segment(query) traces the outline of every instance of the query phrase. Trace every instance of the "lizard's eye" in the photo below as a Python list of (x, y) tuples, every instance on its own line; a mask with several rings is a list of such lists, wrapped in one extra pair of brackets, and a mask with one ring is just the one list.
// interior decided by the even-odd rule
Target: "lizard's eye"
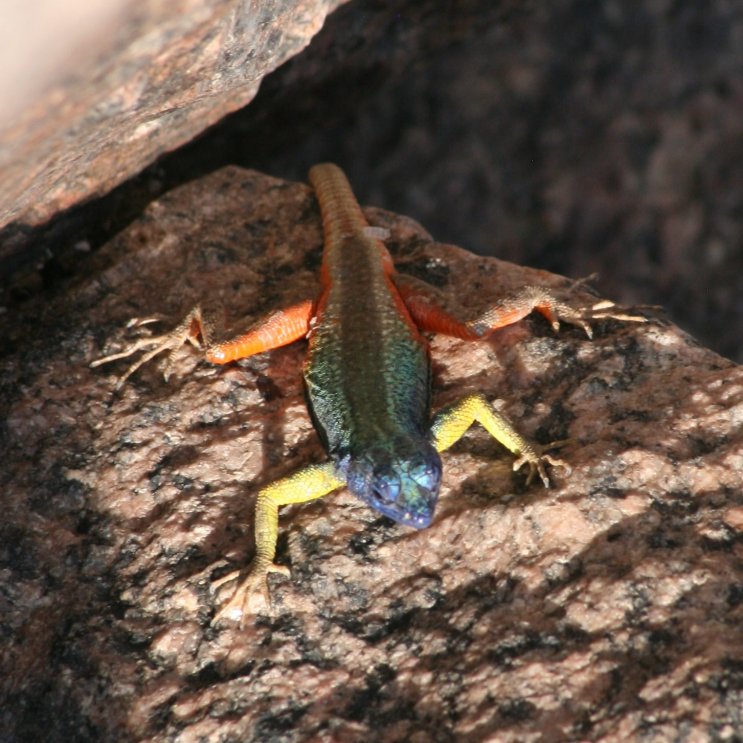
[(385, 503), (392, 503), (396, 502), (400, 494), (401, 484), (399, 476), (388, 466), (383, 468), (379, 468), (375, 471), (371, 487), (375, 496)]
[(428, 490), (434, 490), (438, 488), (441, 477), (441, 469), (437, 462), (422, 462), (411, 467), (410, 472), (411, 478), (420, 486)]

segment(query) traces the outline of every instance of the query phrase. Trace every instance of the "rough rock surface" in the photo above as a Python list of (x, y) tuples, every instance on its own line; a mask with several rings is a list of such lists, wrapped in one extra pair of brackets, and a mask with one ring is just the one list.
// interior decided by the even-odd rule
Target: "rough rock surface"
[[(528, 319), (476, 345), (434, 338), (436, 407), (474, 389), (497, 399), (525, 433), (543, 442), (570, 437), (561, 455), (573, 466), (570, 478), (557, 471), (554, 489), (529, 486), (511, 472), (511, 460), (479, 429), (444, 455), (445, 478), (440, 509), (431, 528), (417, 533), (381, 518), (343, 491), (283, 513), (278, 560), (292, 567), (292, 579), (273, 581), (274, 609), (248, 621), (245, 628), (209, 624), (215, 608), (209, 580), (251, 559), (253, 494), (261, 484), (324, 456), (304, 408), (300, 375), (302, 343), (223, 368), (210, 367), (184, 348), (169, 384), (152, 362), (113, 397), (113, 380), (126, 364), (90, 370), (90, 360), (127, 342), (126, 319), (167, 312), (175, 320), (197, 301), (208, 297), (230, 325), (299, 299), (315, 289), (321, 241), (318, 212), (308, 187), (237, 169), (225, 169), (164, 196), (84, 265), (63, 296), (44, 307), (32, 301), (0, 319), (0, 331), (15, 347), (2, 361), (3, 522), (0, 531), (0, 740), (80, 741), (386, 741), (733, 740), (743, 732), (743, 372), (659, 319), (642, 326), (599, 322), (593, 342), (569, 327), (555, 337), (542, 319)], [(391, 230), (390, 246), (405, 270), (436, 284), (473, 313), (508, 289), (530, 283), (567, 288), (566, 279), (437, 244), (413, 221), (370, 208), (369, 220)]]
[[(328, 13), (343, 0), (293, 0), (279, 3), (254, 0), (184, 0), (167, 3), (119, 2), (86, 4), (86, 15), (98, 19), (98, 24), (82, 25), (77, 13), (42, 12), (28, 26), (34, 32), (22, 35), (25, 44), (18, 43), (13, 57), (24, 60), (23, 79), (37, 91), (10, 119), (0, 118), (0, 227), (13, 219), (32, 226), (90, 196), (102, 194), (139, 171), (163, 153), (185, 143), (225, 115), (247, 104), (254, 96), (263, 77), (308, 44)], [(5, 90), (13, 80), (15, 65), (0, 71), (0, 89)], [(19, 7), (3, 23), (12, 28), (24, 18), (25, 10)], [(61, 43), (66, 37), (76, 40), (68, 49)], [(49, 58), (59, 60), (54, 68), (49, 67)], [(48, 54), (37, 47), (48, 46)]]

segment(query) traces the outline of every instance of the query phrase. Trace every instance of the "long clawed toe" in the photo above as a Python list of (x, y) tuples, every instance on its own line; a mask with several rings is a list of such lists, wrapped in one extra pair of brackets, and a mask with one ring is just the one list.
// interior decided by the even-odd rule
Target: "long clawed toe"
[(545, 445), (533, 445), (535, 449), (521, 454), (513, 463), (513, 470), (517, 471), (526, 464), (528, 470), (526, 484), (530, 485), (536, 474), (540, 477), (545, 488), (549, 488), (551, 483), (545, 465), (549, 465), (555, 469), (563, 469), (567, 478), (573, 470), (568, 463), (545, 452), (551, 449), (559, 448), (571, 443), (572, 439), (564, 439)]
[(290, 577), (290, 570), (286, 566), (270, 563), (265, 566), (253, 566), (249, 568), (247, 574), (243, 571), (234, 571), (212, 582), (212, 588), (217, 594), (221, 593), (220, 589), (230, 583), (234, 584), (225, 591), (224, 601), (218, 600), (221, 604), (213, 619), (213, 623), (217, 623), (223, 620), (238, 621), (241, 629), (246, 617), (255, 606), (256, 597), (260, 596), (267, 607), (271, 607), (268, 579), (268, 573), (277, 573), (286, 577)]
[[(559, 328), (560, 320), (581, 327), (589, 338), (593, 338), (593, 332), (590, 323), (598, 320), (610, 319), (627, 322), (646, 323), (649, 319), (641, 315), (633, 314), (633, 311), (642, 310), (658, 310), (659, 306), (651, 305), (636, 305), (630, 308), (619, 305), (610, 300), (601, 299), (591, 304), (580, 307), (574, 307), (562, 302), (556, 302), (552, 312), (551, 325), (556, 332)], [(571, 293), (581, 289), (591, 292), (590, 282), (596, 280), (598, 276), (596, 273), (576, 280), (571, 283), (569, 289)]]
[[(553, 310), (551, 323), (554, 330), (559, 330), (560, 321), (581, 327), (590, 340), (593, 336), (592, 322), (609, 319), (627, 322), (646, 323), (649, 318), (639, 315), (630, 314), (629, 309), (616, 304), (609, 300), (601, 300), (589, 306), (576, 308), (560, 303)], [(646, 309), (650, 306), (641, 305), (635, 309)]]
[[(95, 367), (129, 357), (141, 351), (146, 351), (127, 368), (123, 374), (118, 377), (114, 388), (117, 393), (123, 386), (128, 378), (149, 361), (160, 354), (166, 352), (168, 356), (163, 374), (167, 382), (173, 369), (175, 353), (186, 341), (199, 349), (203, 349), (203, 345), (199, 339), (204, 333), (200, 310), (198, 306), (188, 314), (182, 323), (170, 332), (145, 338), (139, 338), (128, 345), (122, 351), (96, 359), (90, 363), (90, 367)], [(134, 318), (127, 323), (127, 329), (139, 328), (162, 320), (161, 316), (150, 316), (143, 318)]]
[[(142, 366), (161, 353), (167, 351), (172, 356), (173, 352), (182, 345), (185, 340), (181, 337), (174, 337), (172, 333), (163, 335), (140, 339), (131, 344), (119, 353), (113, 354), (94, 360), (90, 365), (94, 367), (129, 357), (136, 353), (145, 349), (150, 349), (131, 364), (117, 379), (114, 391), (119, 391), (123, 386), (128, 378)], [(172, 359), (169, 359), (164, 376), (167, 381), (172, 365)]]
[[(629, 309), (616, 304), (609, 300), (601, 300), (590, 307), (590, 319), (596, 320), (605, 319), (612, 319), (630, 322), (636, 322), (643, 323), (648, 322), (648, 318), (640, 315), (633, 315), (623, 311)], [(648, 308), (648, 306), (642, 305), (636, 308), (641, 309)]]

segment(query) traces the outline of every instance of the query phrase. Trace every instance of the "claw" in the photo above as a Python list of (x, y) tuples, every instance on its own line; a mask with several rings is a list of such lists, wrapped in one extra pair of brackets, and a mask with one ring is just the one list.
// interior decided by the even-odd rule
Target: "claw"
[(535, 475), (539, 475), (545, 488), (550, 488), (550, 480), (547, 474), (545, 464), (549, 464), (553, 468), (559, 468), (565, 470), (565, 477), (569, 476), (572, 470), (570, 466), (563, 460), (544, 453), (547, 450), (560, 447), (570, 442), (569, 438), (565, 440), (553, 442), (543, 447), (539, 447), (523, 453), (513, 462), (513, 470), (517, 471), (526, 464), (528, 468), (526, 483), (529, 486)]
[(557, 330), (560, 320), (581, 327), (590, 340), (594, 335), (590, 322), (606, 319), (611, 319), (629, 322), (647, 323), (649, 319), (642, 316), (629, 314), (623, 311), (623, 308), (608, 300), (602, 300), (587, 307), (581, 307), (575, 308), (561, 302), (555, 302), (554, 306), (550, 308), (553, 316), (552, 327)]
[[(96, 359), (89, 366), (95, 367), (131, 356), (140, 351), (148, 349), (141, 357), (134, 361), (116, 381), (115, 389), (116, 393), (121, 389), (128, 378), (142, 366), (161, 353), (167, 352), (168, 358), (164, 371), (164, 377), (167, 382), (174, 365), (174, 354), (185, 342), (189, 342), (197, 348), (201, 349), (202, 345), (199, 340), (199, 336), (204, 336), (205, 331), (200, 309), (196, 306), (175, 329), (167, 333), (147, 338), (141, 338), (131, 343), (120, 352)], [(129, 329), (146, 325), (160, 321), (160, 317), (152, 316), (144, 318), (135, 318), (126, 323)]]
[[(143, 349), (150, 348), (147, 352), (129, 366), (123, 374), (117, 378), (115, 390), (119, 391), (129, 377), (141, 367), (157, 355), (164, 351), (169, 351), (170, 356), (184, 341), (180, 339), (174, 339), (168, 334), (139, 340), (128, 346), (121, 352), (97, 359), (91, 362), (90, 366), (94, 367), (124, 358), (126, 358)], [(166, 382), (170, 372), (166, 366)], [(172, 366), (169, 360), (168, 367)]]
[(142, 326), (158, 322), (162, 322), (164, 318), (158, 315), (154, 315), (149, 317), (143, 318), (133, 318), (126, 324), (126, 328), (129, 329), (136, 327), (142, 327)]
[(290, 570), (286, 566), (269, 563), (265, 565), (255, 564), (250, 567), (244, 579), (240, 580), (244, 574), (244, 571), (235, 571), (214, 581), (212, 585), (215, 590), (228, 583), (235, 583), (228, 594), (228, 598), (214, 616), (213, 622), (216, 623), (222, 620), (237, 621), (242, 629), (246, 615), (252, 611), (256, 594), (260, 594), (266, 606), (270, 607), (271, 603), (267, 577), (269, 573), (278, 573), (286, 577), (290, 577)]

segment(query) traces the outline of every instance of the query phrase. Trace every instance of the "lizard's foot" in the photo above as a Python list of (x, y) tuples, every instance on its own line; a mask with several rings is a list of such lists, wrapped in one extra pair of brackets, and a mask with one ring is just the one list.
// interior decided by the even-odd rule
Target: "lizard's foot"
[(550, 486), (550, 480), (546, 470), (547, 463), (554, 468), (559, 468), (564, 470), (567, 477), (571, 472), (571, 468), (564, 460), (557, 458), (545, 453), (546, 450), (565, 445), (569, 440), (553, 442), (545, 447), (533, 445), (530, 451), (523, 452), (513, 463), (513, 470), (517, 471), (526, 464), (528, 471), (526, 482), (529, 486), (535, 475), (539, 475), (546, 489)]
[(556, 300), (543, 307), (539, 308), (549, 321), (554, 331), (558, 331), (561, 321), (581, 327), (590, 339), (594, 335), (590, 323), (605, 319), (613, 319), (621, 321), (643, 323), (649, 320), (643, 316), (630, 314), (622, 307), (609, 300), (601, 300), (593, 304), (579, 307), (573, 307), (565, 303)]
[[(553, 329), (557, 332), (561, 321), (581, 327), (589, 338), (592, 338), (593, 333), (590, 323), (596, 321), (606, 319), (614, 319), (619, 321), (644, 323), (649, 320), (645, 316), (630, 314), (627, 308), (620, 306), (609, 300), (600, 300), (592, 304), (575, 307), (551, 297), (548, 302), (538, 308), (550, 322)], [(596, 273), (576, 280), (569, 286), (572, 293), (579, 288), (587, 285), (598, 277)], [(634, 309), (657, 309), (657, 307), (649, 305), (638, 305)]]
[[(202, 320), (200, 307), (195, 307), (177, 327), (168, 333), (136, 340), (118, 353), (99, 358), (91, 362), (90, 366), (95, 367), (124, 358), (128, 358), (139, 351), (146, 350), (144, 354), (130, 365), (122, 375), (117, 379), (115, 391), (119, 391), (128, 378), (142, 366), (160, 353), (167, 352), (168, 357), (163, 374), (166, 382), (170, 376), (174, 363), (174, 354), (186, 341), (198, 348), (202, 348), (199, 338), (204, 336), (204, 325)], [(140, 327), (144, 325), (159, 321), (158, 317), (131, 320), (126, 328)]]
[(234, 583), (229, 592), (228, 597), (216, 614), (213, 620), (215, 623), (224, 619), (239, 620), (241, 629), (246, 616), (250, 611), (257, 593), (261, 595), (266, 605), (270, 606), (270, 597), (267, 579), (269, 573), (278, 573), (289, 578), (290, 572), (288, 567), (269, 562), (265, 564), (255, 563), (248, 568), (247, 574), (243, 571), (234, 571), (211, 583), (215, 590), (228, 583)]

